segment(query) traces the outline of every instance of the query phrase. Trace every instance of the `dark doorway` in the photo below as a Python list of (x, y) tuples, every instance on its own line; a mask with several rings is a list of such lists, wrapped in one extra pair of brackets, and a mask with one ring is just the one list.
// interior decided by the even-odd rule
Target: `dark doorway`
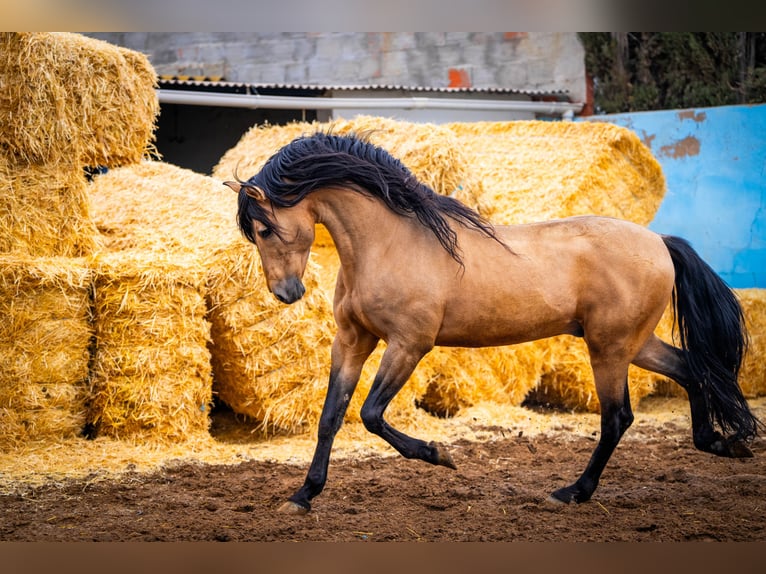
[[(162, 104), (157, 124), (155, 144), (163, 161), (206, 175), (211, 175), (213, 169), (225, 153), (237, 144), (240, 139), (252, 126), (267, 123), (274, 125), (281, 125), (295, 121), (314, 121), (316, 117), (316, 110), (276, 110), (170, 104)], [(240, 174), (248, 178), (248, 174)]]

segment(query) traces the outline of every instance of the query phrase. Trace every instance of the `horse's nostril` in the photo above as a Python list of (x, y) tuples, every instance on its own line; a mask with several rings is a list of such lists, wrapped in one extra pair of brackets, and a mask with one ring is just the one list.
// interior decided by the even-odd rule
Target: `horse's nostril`
[(282, 282), (274, 287), (273, 292), (276, 298), (283, 303), (287, 304), (291, 304), (302, 298), (305, 293), (305, 288), (299, 278), (291, 278)]
[(279, 293), (277, 293), (275, 292), (274, 294), (277, 299), (281, 302), (284, 303), (288, 303), (288, 302), (284, 296)]

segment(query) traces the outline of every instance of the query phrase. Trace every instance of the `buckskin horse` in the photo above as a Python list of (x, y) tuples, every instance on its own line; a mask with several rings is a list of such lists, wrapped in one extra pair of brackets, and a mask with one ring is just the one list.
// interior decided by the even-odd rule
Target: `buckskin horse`
[[(436, 345), (471, 347), (509, 345), (566, 333), (586, 341), (600, 405), (601, 428), (598, 443), (578, 480), (553, 492), (548, 499), (564, 503), (589, 501), (615, 448), (634, 418), (626, 385), (630, 363), (673, 379), (689, 393), (693, 443), (697, 449), (725, 457), (753, 456), (747, 445), (763, 426), (752, 413), (738, 385), (738, 374), (748, 341), (743, 313), (735, 294), (683, 238), (658, 234), (631, 222), (599, 216), (580, 216), (532, 224), (495, 226), (457, 200), (435, 192), (420, 182), (400, 161), (365, 137), (318, 133), (297, 138), (276, 152), (251, 179), (224, 182), (238, 193), (237, 224), (246, 238), (257, 246), (269, 291), (286, 305), (299, 300), (305, 291), (302, 279), (318, 223), (326, 226), (341, 260), (333, 303), (337, 330), (332, 347), (329, 384), (318, 427), (317, 446), (304, 483), (279, 509), (284, 512), (306, 513), (326, 482), (331, 449), (365, 362), (381, 339), (388, 343), (360, 414), (366, 429), (384, 439), (403, 456), (455, 469), (450, 453), (441, 445), (413, 438), (390, 426), (382, 415), (424, 355)], [(653, 332), (669, 302), (673, 304), (681, 347), (661, 341)]]

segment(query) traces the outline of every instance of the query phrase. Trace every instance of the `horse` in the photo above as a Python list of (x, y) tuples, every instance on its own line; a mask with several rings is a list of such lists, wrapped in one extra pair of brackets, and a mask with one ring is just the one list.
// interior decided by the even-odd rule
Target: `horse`
[[(738, 385), (738, 373), (749, 342), (743, 312), (736, 295), (685, 239), (656, 233), (626, 220), (589, 215), (518, 225), (496, 226), (454, 198), (436, 193), (418, 179), (402, 162), (364, 136), (319, 132), (297, 138), (274, 153), (251, 179), (223, 182), (238, 194), (237, 225), (246, 239), (257, 247), (268, 289), (281, 303), (292, 304), (304, 295), (303, 276), (318, 223), (324, 225), (335, 243), (340, 262), (333, 303), (337, 331), (332, 344), (329, 382), (318, 426), (315, 452), (303, 484), (278, 510), (303, 515), (326, 484), (331, 450), (364, 364), (381, 339), (388, 343), (360, 414), (366, 429), (387, 441), (400, 455), (453, 469), (457, 467), (445, 446), (415, 438), (391, 426), (382, 415), (420, 361), (434, 346), (501, 346), (566, 334), (585, 339), (600, 407), (600, 437), (583, 472), (573, 483), (553, 491), (547, 499), (560, 503), (589, 501), (612, 454), (634, 417), (628, 391), (628, 368), (631, 363), (670, 378), (686, 390), (689, 398), (693, 444), (697, 449), (723, 457), (753, 457), (748, 445), (763, 425), (752, 413)], [(670, 302), (678, 325), (680, 347), (665, 343), (653, 332)]]

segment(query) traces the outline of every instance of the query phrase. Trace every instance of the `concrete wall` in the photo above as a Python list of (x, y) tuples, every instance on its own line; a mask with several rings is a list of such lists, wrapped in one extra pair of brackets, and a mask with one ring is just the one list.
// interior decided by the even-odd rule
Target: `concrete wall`
[(608, 115), (582, 119), (611, 122), (632, 129), (652, 151), (662, 165), (666, 178), (668, 191), (650, 227), (655, 231), (685, 237), (731, 286), (740, 288), (755, 287), (766, 288), (766, 139), (766, 105), (752, 105)]
[(494, 87), (549, 91), (568, 90), (573, 101), (584, 102), (586, 98), (584, 52), (576, 33), (523, 33), (413, 32), (369, 33), (356, 32), (314, 33), (276, 32), (272, 33), (212, 32), (174, 33), (87, 33), (91, 36), (146, 53), (159, 75), (220, 77), (234, 82), (317, 84), (387, 84), (436, 87), (457, 86)]

